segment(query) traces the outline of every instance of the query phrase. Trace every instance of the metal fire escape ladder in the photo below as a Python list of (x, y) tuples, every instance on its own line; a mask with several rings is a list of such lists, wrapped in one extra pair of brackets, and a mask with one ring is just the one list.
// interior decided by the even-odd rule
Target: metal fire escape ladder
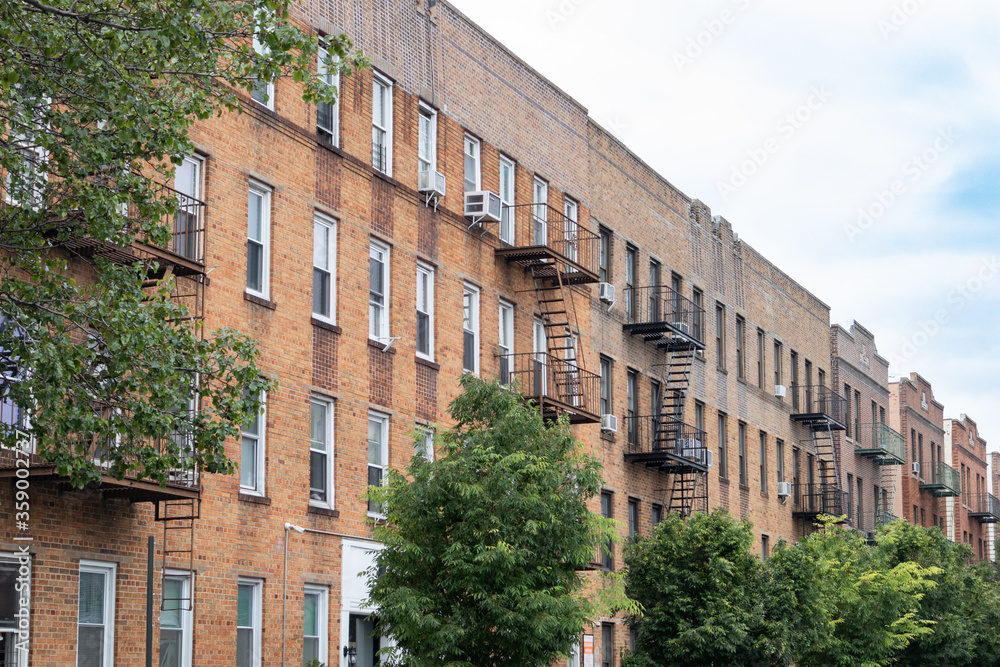
[[(654, 447), (669, 448), (675, 444), (683, 431), (685, 405), (696, 349), (690, 345), (679, 345), (666, 348), (664, 362), (661, 368), (662, 399), (658, 429), (653, 442)], [(675, 512), (684, 517), (690, 516), (693, 511), (707, 511), (708, 501), (707, 472), (690, 467), (680, 467), (673, 470), (669, 497), (666, 503), (669, 512)]]
[(163, 524), (163, 538), (161, 560), (161, 610), (177, 610), (190, 611), (193, 607), (193, 585), (187, 586), (186, 590), (182, 589), (181, 597), (167, 597), (164, 582), (168, 569), (185, 571), (193, 583), (194, 536), (195, 522), (200, 516), (200, 499), (160, 500), (155, 505), (155, 520)]
[(843, 512), (837, 449), (835, 445), (832, 425), (827, 420), (825, 423), (815, 424), (811, 427), (813, 445), (816, 455), (820, 478), (822, 499), (822, 508), (829, 513), (839, 513)]
[(896, 471), (897, 466), (887, 461), (879, 461), (880, 471), (880, 488), (883, 498), (879, 500), (879, 505), (876, 509), (875, 526), (876, 530), (883, 525), (890, 523), (895, 519), (892, 513), (894, 505), (894, 498)]
[[(574, 300), (562, 278), (563, 274), (558, 261), (531, 265), (530, 269), (539, 312), (545, 331), (547, 353), (553, 357), (561, 360), (570, 361), (580, 370), (585, 370), (584, 357), (580, 348), (579, 327)], [(570, 402), (581, 399), (579, 373), (568, 367), (560, 370), (551, 369), (553, 383), (560, 397), (568, 398)]]

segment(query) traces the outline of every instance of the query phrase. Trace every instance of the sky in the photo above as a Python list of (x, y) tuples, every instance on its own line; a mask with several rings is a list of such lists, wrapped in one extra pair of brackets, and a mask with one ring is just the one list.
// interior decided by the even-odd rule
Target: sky
[(930, 381), (948, 419), (964, 413), (976, 421), (989, 451), (1000, 451), (1000, 82), (1000, 4), (992, 0), (842, 0), (825, 2), (784, 0), (450, 0), (456, 7), (585, 107), (596, 120), (689, 197), (700, 199), (732, 223), (738, 235), (831, 307), (831, 323), (859, 322), (875, 334), (878, 352), (889, 361), (892, 376), (917, 372)]

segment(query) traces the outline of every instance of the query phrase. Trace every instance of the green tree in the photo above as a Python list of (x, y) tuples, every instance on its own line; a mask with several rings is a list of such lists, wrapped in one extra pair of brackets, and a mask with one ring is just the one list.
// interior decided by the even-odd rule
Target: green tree
[[(81, 268), (74, 240), (88, 238), (115, 248), (137, 241), (168, 247), (177, 198), (163, 187), (171, 181), (175, 163), (194, 150), (187, 132), (194, 122), (237, 109), (257, 82), (290, 77), (300, 82), (306, 101), (330, 102), (338, 92), (315, 76), (320, 41), (288, 22), (288, 0), (166, 0), (121, 3), (113, 0), (8, 0), (0, 4), (0, 176), (5, 193), (0, 209), (0, 364), (4, 368), (2, 389), (8, 412), (12, 402), (30, 416), (22, 426), (32, 434), (38, 451), (77, 486), (101, 479), (93, 460), (97, 445), (115, 477), (129, 475), (164, 482), (172, 468), (195, 466), (210, 472), (232, 472), (234, 465), (224, 455), (223, 442), (259, 408), (257, 396), (269, 384), (257, 373), (255, 344), (235, 331), (223, 330), (206, 337), (185, 322), (188, 311), (168, 298), (173, 284), (159, 267), (143, 264), (117, 265), (98, 259)], [(349, 71), (365, 64), (344, 36), (323, 39), (330, 68)], [(14, 447), (19, 435), (8, 428), (0, 434), (3, 446)], [(194, 398), (201, 403), (200, 413), (187, 409)]]
[(391, 470), (383, 487), (369, 489), (369, 497), (386, 508), (387, 521), (375, 527), (375, 537), (384, 544), (369, 575), (370, 601), (402, 650), (389, 661), (414, 667), (446, 665), (486, 667), (494, 665), (545, 666), (567, 653), (593, 609), (581, 592), (585, 580), (580, 571), (594, 561), (597, 544), (611, 536), (611, 523), (588, 510), (586, 502), (598, 493), (601, 483), (598, 461), (580, 452), (566, 422), (545, 424), (538, 409), (502, 387), (467, 375), (462, 378), (463, 392), (449, 407), (456, 425), (435, 439), (442, 457), (433, 463), (415, 455), (404, 473)]

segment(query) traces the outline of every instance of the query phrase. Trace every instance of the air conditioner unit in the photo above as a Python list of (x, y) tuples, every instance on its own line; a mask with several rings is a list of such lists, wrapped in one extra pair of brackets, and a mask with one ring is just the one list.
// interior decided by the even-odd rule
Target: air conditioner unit
[(599, 297), (602, 302), (610, 303), (615, 301), (615, 286), (610, 283), (603, 283), (599, 283)]
[(686, 335), (690, 335), (690, 326), (685, 322), (673, 322), (672, 325), (677, 331)]
[(679, 438), (675, 444), (675, 450), (676, 454), (685, 458), (692, 459), (703, 465), (707, 465), (710, 454), (707, 449), (702, 446), (702, 442), (695, 438)]
[(474, 191), (465, 193), (464, 206), (464, 213), (465, 217), (474, 218), (477, 223), (486, 220), (495, 222), (499, 222), (501, 218), (501, 213), (502, 203), (500, 198), (497, 194), (487, 191)]
[(921, 463), (919, 462), (913, 462), (911, 465), (912, 469), (912, 473), (916, 475), (920, 475), (921, 473)]
[(706, 456), (706, 467), (710, 468), (713, 466), (714, 458), (712, 450), (705, 450)]
[(446, 179), (445, 175), (437, 171), (421, 171), (418, 175), (418, 191), (422, 193), (430, 194), (435, 196), (444, 197), (446, 193)]
[(786, 398), (787, 388), (783, 385), (775, 385), (775, 396), (778, 398)]
[(617, 431), (617, 417), (613, 414), (603, 414), (601, 417), (601, 432), (616, 433)]
[(791, 482), (777, 482), (777, 493), (779, 497), (787, 497), (791, 495)]

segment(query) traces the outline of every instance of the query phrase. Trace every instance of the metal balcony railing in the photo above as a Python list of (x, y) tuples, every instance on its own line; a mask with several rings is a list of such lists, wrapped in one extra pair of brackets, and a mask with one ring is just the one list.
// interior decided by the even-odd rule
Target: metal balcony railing
[(953, 497), (961, 494), (961, 482), (959, 472), (942, 461), (929, 466), (923, 471), (920, 485), (920, 489), (929, 490), (935, 497)]
[(905, 441), (903, 436), (884, 423), (875, 423), (873, 424), (862, 424), (855, 436), (855, 453), (872, 459), (881, 464), (905, 464)]
[(997, 523), (1000, 519), (1000, 500), (991, 494), (988, 493), (984, 494), (979, 494), (971, 498), (969, 516), (977, 519), (983, 523)]
[(654, 287), (627, 288), (622, 291), (626, 312), (625, 330), (644, 335), (651, 340), (655, 339), (660, 340), (666, 337), (680, 337), (691, 342), (700, 349), (704, 348), (704, 332), (705, 310), (667, 285)]
[(830, 485), (818, 483), (798, 483), (793, 485), (793, 516), (812, 517), (822, 514), (834, 516), (840, 516), (846, 514), (847, 503), (846, 501), (847, 495), (845, 491)]
[(496, 251), (496, 255), (505, 256), (510, 261), (528, 266), (557, 260), (566, 263), (570, 269), (563, 278), (564, 282), (577, 283), (598, 282), (598, 272), (600, 236), (548, 204), (535, 204), (503, 205), (502, 214), (510, 217), (499, 230), (501, 244)]
[(712, 465), (712, 452), (707, 448), (706, 432), (692, 426), (660, 415), (648, 416), (635, 416), (625, 415), (621, 421), (626, 434), (626, 460), (644, 463), (651, 467), (669, 468), (676, 467), (705, 471)]
[(829, 427), (835, 430), (846, 430), (846, 420), (847, 401), (833, 390), (825, 386), (819, 385), (813, 385), (797, 386), (793, 385), (788, 389), (791, 396), (792, 411), (791, 418), (814, 427)]
[(592, 423), (600, 421), (599, 406), (600, 376), (580, 368), (574, 361), (559, 358), (549, 353), (521, 353), (497, 356), (501, 383), (507, 385), (515, 383), (519, 390), (524, 396), (537, 402), (547, 417), (554, 417), (563, 413), (568, 414), (571, 423)]

